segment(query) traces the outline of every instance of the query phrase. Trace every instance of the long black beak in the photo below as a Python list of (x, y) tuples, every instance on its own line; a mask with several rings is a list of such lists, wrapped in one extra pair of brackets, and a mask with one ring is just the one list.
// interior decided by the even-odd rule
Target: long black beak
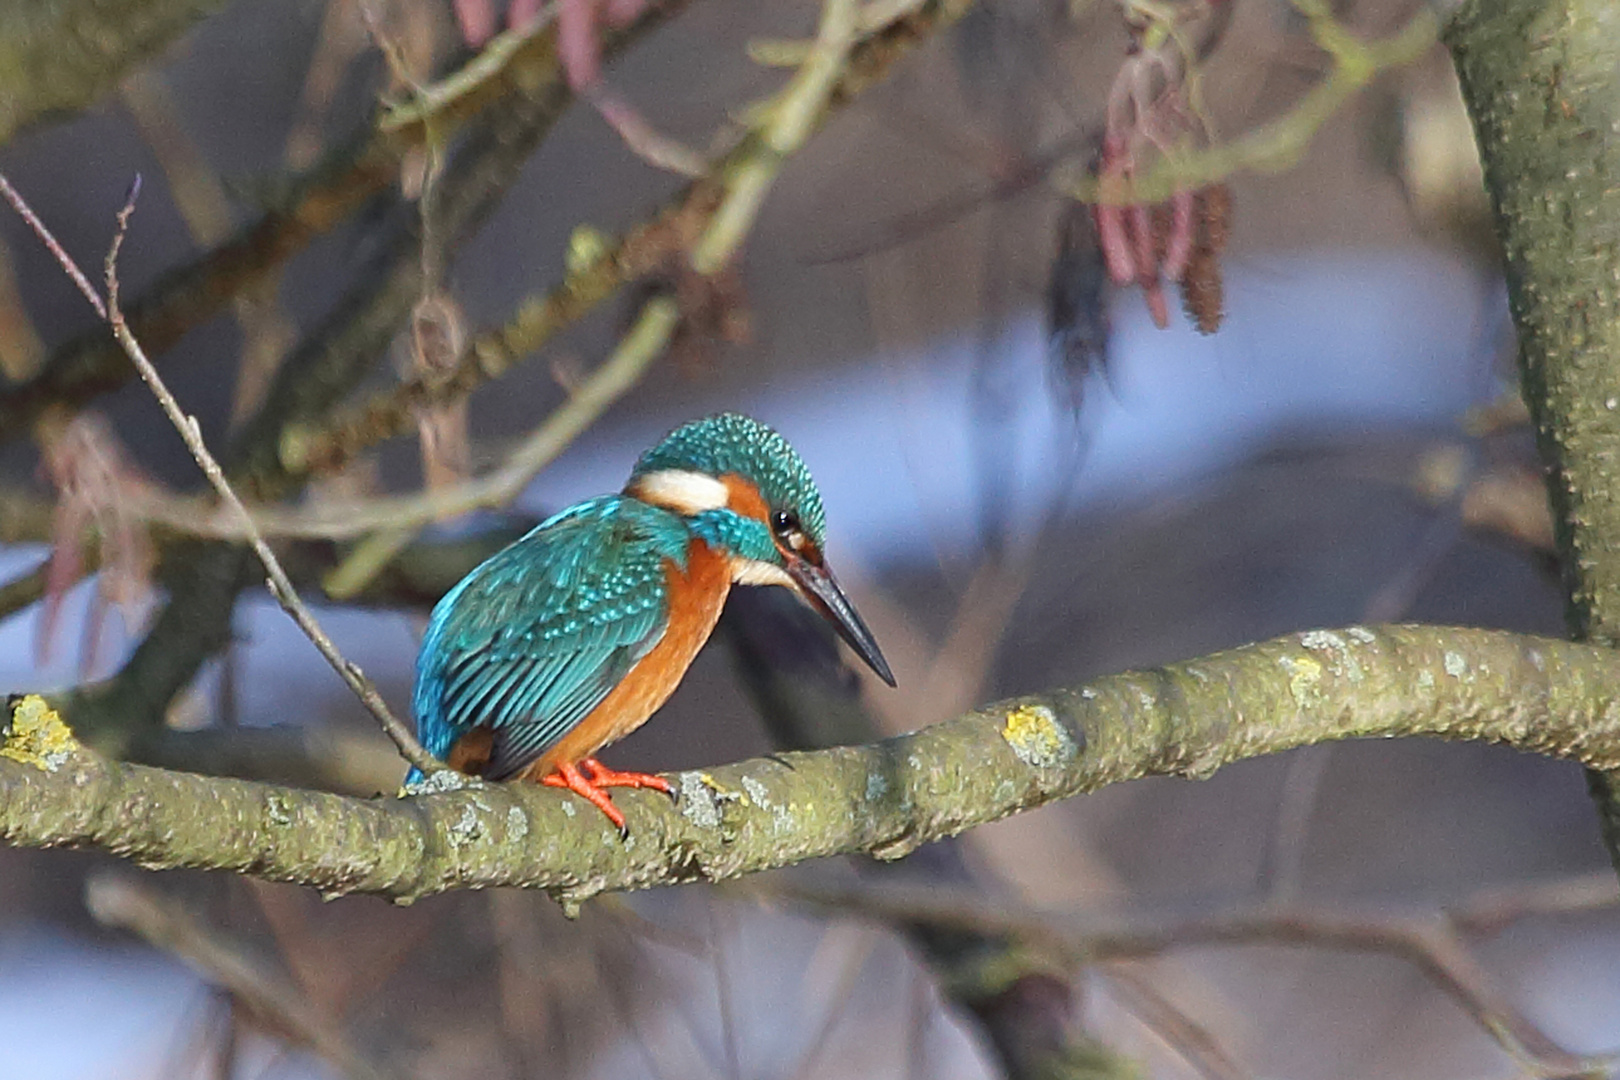
[(892, 688), (896, 685), (892, 672), (871, 632), (860, 617), (829, 570), (823, 566), (817, 566), (802, 558), (789, 558), (786, 570), (820, 613), (832, 623), (841, 637), (870, 668)]

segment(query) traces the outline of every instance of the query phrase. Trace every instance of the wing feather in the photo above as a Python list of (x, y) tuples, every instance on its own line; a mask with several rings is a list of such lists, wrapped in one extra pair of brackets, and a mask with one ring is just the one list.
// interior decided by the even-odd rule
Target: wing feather
[(666, 564), (684, 565), (689, 534), (676, 516), (632, 499), (613, 496), (584, 503), (551, 519), (474, 570), (435, 607), (418, 662), (414, 704), (424, 745), (442, 758), (460, 735), (480, 725), (493, 729), (496, 740), (484, 775), (499, 780), (521, 770), (575, 727), (660, 640), (666, 627)]

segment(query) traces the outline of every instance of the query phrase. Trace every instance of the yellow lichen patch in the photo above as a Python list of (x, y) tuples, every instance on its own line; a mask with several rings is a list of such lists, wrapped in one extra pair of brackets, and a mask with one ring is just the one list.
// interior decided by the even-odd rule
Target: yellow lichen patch
[(0, 744), (0, 755), (47, 772), (56, 772), (78, 751), (79, 744), (68, 727), (40, 695), (28, 695), (16, 704), (9, 722), (0, 733), (5, 738)]
[(1068, 763), (1076, 756), (1077, 748), (1069, 733), (1060, 725), (1051, 709), (1041, 705), (1024, 704), (1009, 712), (1001, 729), (1001, 735), (1023, 762), (1033, 767), (1046, 768), (1058, 767)]
[(1320, 702), (1322, 696), (1320, 684), (1323, 673), (1322, 665), (1310, 657), (1302, 656), (1283, 656), (1280, 662), (1289, 675), (1289, 687), (1291, 695), (1301, 707), (1310, 707)]

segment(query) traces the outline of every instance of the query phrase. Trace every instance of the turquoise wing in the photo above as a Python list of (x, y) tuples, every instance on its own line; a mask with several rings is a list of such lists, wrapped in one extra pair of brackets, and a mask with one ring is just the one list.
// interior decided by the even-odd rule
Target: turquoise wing
[(666, 563), (685, 565), (688, 534), (677, 516), (631, 499), (610, 496), (580, 504), (547, 521), (476, 568), (435, 606), (419, 655), (414, 700), (419, 732), (427, 749), (443, 758), (459, 736), (480, 725), (496, 735), (486, 777), (509, 778), (550, 748), (587, 715), (661, 639), (667, 624)]

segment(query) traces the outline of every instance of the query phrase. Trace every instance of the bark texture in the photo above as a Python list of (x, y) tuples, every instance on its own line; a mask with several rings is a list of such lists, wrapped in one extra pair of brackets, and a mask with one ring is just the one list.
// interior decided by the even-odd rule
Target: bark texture
[(150, 867), (211, 867), (314, 886), (327, 893), (370, 892), (405, 902), (446, 889), (513, 885), (546, 889), (570, 908), (601, 892), (701, 879), (718, 880), (825, 856), (860, 853), (895, 859), (930, 841), (1052, 801), (1146, 775), (1208, 776), (1224, 763), (1327, 740), (1420, 735), (1500, 743), (1605, 769), (1620, 767), (1620, 667), (1605, 648), (1488, 631), (1426, 627), (1351, 628), (1294, 635), (1189, 662), (1103, 678), (1083, 687), (997, 703), (917, 733), (883, 741), (679, 774), (679, 804), (651, 792), (616, 792), (633, 832), (625, 843), (601, 814), (572, 796), (526, 784), (484, 785), (405, 798), (361, 799), (121, 764), (81, 747), (37, 697), (17, 706), (0, 754), (0, 839), (16, 845), (97, 847)]
[[(1543, 457), (1569, 599), (1569, 620), (1574, 637), (1620, 646), (1620, 312), (1620, 76), (1620, 7), (1607, 0), (1474, 0), (1457, 10), (1446, 35), (1473, 120), (1502, 245), (1510, 301), (1519, 339), (1521, 379)], [(1599, 770), (1589, 775), (1608, 849), (1620, 871), (1620, 774)]]
[(84, 108), (112, 88), (123, 75), (163, 49), (196, 22), (224, 7), (226, 0), (25, 0), (0, 6), (0, 146), (28, 125)]

